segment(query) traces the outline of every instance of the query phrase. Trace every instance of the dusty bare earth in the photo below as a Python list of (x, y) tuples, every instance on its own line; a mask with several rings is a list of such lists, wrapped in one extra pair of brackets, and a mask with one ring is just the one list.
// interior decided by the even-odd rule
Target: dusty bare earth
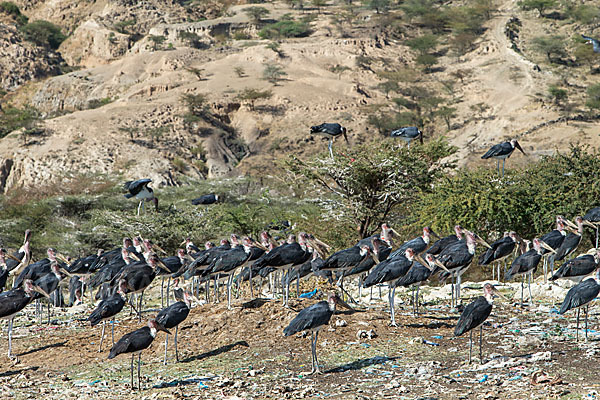
[[(476, 349), (472, 366), (466, 363), (468, 337), (455, 338), (452, 333), (459, 314), (449, 309), (447, 298), (449, 287), (439, 289), (424, 288), (426, 303), (423, 315), (413, 317), (406, 293), (397, 292), (397, 327), (389, 327), (389, 316), (376, 290), (372, 304), (365, 292), (356, 312), (337, 313), (320, 335), (318, 346), (319, 361), (325, 372), (322, 376), (310, 376), (310, 336), (297, 335), (285, 338), (281, 331), (298, 311), (316, 300), (291, 300), (291, 309), (284, 309), (277, 299), (246, 303), (241, 299), (234, 301), (234, 310), (227, 310), (226, 303), (195, 306), (179, 331), (180, 362), (175, 364), (173, 348), (169, 348), (169, 364), (163, 366), (164, 334), (160, 333), (150, 349), (143, 352), (143, 389), (135, 398), (277, 399), (294, 398), (371, 399), (377, 398), (490, 399), (595, 398), (598, 394), (600, 337), (596, 329), (598, 317), (593, 307), (588, 342), (575, 343), (574, 313), (560, 317), (551, 297), (539, 298), (544, 292), (562, 298), (566, 288), (535, 284), (534, 304), (523, 309), (514, 304), (519, 299), (518, 284), (500, 285), (501, 292), (514, 300), (496, 300), (492, 314), (484, 326), (484, 364), (480, 364)], [(116, 399), (132, 398), (129, 373), (130, 357), (123, 355), (107, 361), (109, 336), (102, 353), (98, 353), (100, 327), (90, 328), (83, 321), (92, 309), (87, 304), (55, 312), (50, 326), (33, 320), (33, 304), (17, 317), (12, 347), (19, 360), (13, 363), (6, 357), (7, 343), (4, 331), (0, 343), (1, 360), (0, 381), (4, 398), (31, 399), (97, 398)], [(142, 325), (123, 311), (115, 328), (115, 338)], [(480, 293), (481, 284), (466, 283), (463, 292), (464, 303)], [(148, 308), (158, 307), (158, 289), (154, 288)], [(359, 330), (375, 332), (373, 339), (356, 337)], [(313, 289), (314, 281), (303, 285), (302, 291)], [(145, 316), (151, 317), (156, 311), (148, 311)]]

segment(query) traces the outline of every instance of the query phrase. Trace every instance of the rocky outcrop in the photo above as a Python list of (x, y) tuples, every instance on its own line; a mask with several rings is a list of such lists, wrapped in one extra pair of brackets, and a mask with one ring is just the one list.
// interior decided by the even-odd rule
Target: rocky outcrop
[(29, 42), (24, 41), (15, 26), (0, 23), (0, 89), (12, 91), (31, 80), (60, 73), (60, 68), (61, 58), (57, 53), (51, 52), (36, 46)]
[(5, 160), (0, 160), (0, 193), (5, 193), (6, 185), (9, 175), (10, 175), (13, 164), (13, 160), (11, 159), (3, 159)]
[(102, 26), (94, 20), (88, 20), (76, 29), (73, 33), (61, 46), (60, 50), (63, 57), (68, 64), (88, 67), (92, 67), (101, 64), (106, 64), (123, 56), (130, 47), (131, 40), (129, 35), (119, 33)]

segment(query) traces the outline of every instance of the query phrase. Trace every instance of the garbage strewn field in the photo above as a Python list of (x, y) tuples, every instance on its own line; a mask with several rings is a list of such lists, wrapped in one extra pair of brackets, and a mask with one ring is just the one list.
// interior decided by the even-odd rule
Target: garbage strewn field
[[(321, 376), (306, 376), (310, 369), (310, 335), (284, 338), (282, 330), (300, 309), (313, 303), (316, 299), (290, 299), (291, 309), (284, 309), (278, 299), (247, 302), (237, 299), (233, 310), (227, 310), (226, 303), (198, 305), (179, 329), (180, 362), (175, 364), (173, 347), (168, 348), (168, 365), (163, 364), (165, 334), (160, 331), (151, 348), (142, 353), (142, 390), (135, 398), (277, 399), (316, 398), (339, 399), (402, 398), (469, 399), (598, 398), (600, 390), (600, 335), (597, 312), (592, 308), (587, 343), (581, 329), (579, 344), (575, 343), (575, 313), (559, 316), (557, 310), (569, 284), (562, 287), (538, 283), (533, 286), (534, 304), (523, 309), (519, 307), (520, 284), (496, 285), (511, 301), (498, 299), (484, 327), (483, 348), (484, 364), (479, 364), (478, 329), (473, 351), (474, 364), (468, 365), (468, 337), (453, 338), (453, 330), (460, 313), (449, 308), (449, 287), (423, 287), (422, 292), (426, 301), (422, 316), (413, 316), (409, 302), (410, 292), (397, 291), (397, 327), (390, 327), (387, 305), (387, 288), (382, 289), (382, 301), (376, 288), (371, 304), (368, 293), (364, 293), (357, 311), (334, 314), (329, 326), (320, 333), (318, 344), (319, 361), (325, 373)], [(102, 353), (98, 352), (101, 327), (90, 328), (84, 321), (91, 311), (91, 305), (85, 304), (70, 309), (56, 310), (48, 326), (33, 319), (34, 306), (30, 306), (14, 320), (13, 349), (19, 360), (11, 361), (6, 357), (7, 343), (4, 323), (0, 343), (1, 358), (0, 385), (4, 398), (29, 399), (90, 398), (119, 399), (132, 398), (129, 370), (131, 358), (123, 355), (109, 361), (107, 357), (111, 342), (109, 325)], [(115, 339), (143, 324), (124, 310), (115, 328)], [(463, 303), (480, 294), (482, 283), (466, 283), (462, 293)], [(160, 308), (153, 299), (145, 308)], [(159, 299), (157, 291), (148, 298)], [(543, 297), (545, 292), (552, 293), (552, 297)]]

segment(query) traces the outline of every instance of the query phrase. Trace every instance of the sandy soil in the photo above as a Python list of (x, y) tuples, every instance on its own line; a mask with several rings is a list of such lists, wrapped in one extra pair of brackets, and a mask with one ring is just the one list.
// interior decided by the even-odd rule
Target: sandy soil
[[(556, 312), (560, 304), (548, 298), (536, 297), (547, 291), (548, 285), (535, 284), (533, 305), (521, 309), (518, 305), (520, 283), (498, 286), (512, 301), (498, 300), (484, 328), (483, 346), (484, 364), (480, 364), (476, 346), (473, 353), (474, 363), (467, 365), (468, 337), (454, 338), (453, 330), (460, 313), (449, 308), (447, 298), (448, 288), (425, 288), (422, 292), (427, 300), (422, 315), (413, 316), (408, 302), (409, 294), (397, 291), (397, 327), (390, 327), (386, 303), (377, 296), (370, 302), (366, 292), (355, 312), (337, 313), (320, 335), (318, 345), (319, 360), (325, 372), (322, 376), (307, 376), (310, 366), (310, 336), (283, 337), (282, 330), (300, 309), (312, 303), (315, 299), (291, 300), (291, 309), (282, 308), (279, 299), (248, 302), (237, 299), (232, 310), (227, 310), (226, 303), (196, 306), (179, 331), (180, 362), (175, 364), (173, 347), (169, 348), (169, 364), (163, 365), (164, 333), (159, 333), (151, 348), (142, 353), (143, 390), (135, 398), (217, 398), (240, 399), (322, 398), (343, 399), (401, 398), (469, 399), (578, 398), (591, 394), (597, 397), (599, 365), (596, 361), (600, 350), (600, 334), (596, 331), (597, 315), (592, 311), (588, 342), (575, 343), (574, 313), (561, 317)], [(7, 345), (5, 330), (0, 341), (0, 385), (9, 398), (24, 399), (43, 397), (48, 399), (79, 398), (132, 399), (129, 371), (130, 357), (123, 355), (108, 361), (109, 334), (103, 352), (98, 352), (100, 327), (91, 328), (83, 321), (92, 310), (88, 304), (56, 311), (49, 326), (33, 320), (33, 304), (17, 317), (13, 339), (13, 350), (19, 360), (13, 363), (6, 357)], [(116, 338), (143, 325), (123, 311), (115, 328)], [(466, 283), (462, 295), (464, 304), (480, 293), (481, 283)], [(159, 288), (154, 288), (147, 308), (159, 308)], [(372, 339), (356, 336), (360, 330), (376, 332)], [(556, 297), (564, 296), (567, 288), (555, 287)], [(302, 291), (311, 290), (315, 282), (304, 282)], [(144, 317), (155, 315), (155, 310), (145, 313)]]

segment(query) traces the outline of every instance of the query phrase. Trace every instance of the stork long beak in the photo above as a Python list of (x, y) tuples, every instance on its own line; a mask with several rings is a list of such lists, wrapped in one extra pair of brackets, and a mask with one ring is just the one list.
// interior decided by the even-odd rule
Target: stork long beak
[(128, 256), (136, 261), (140, 261), (140, 259), (135, 253), (129, 252), (128, 251)]
[(508, 301), (509, 300), (506, 296), (501, 293), (494, 287), (492, 290), (493, 294), (494, 294), (502, 298), (503, 299)]
[(22, 261), (20, 260), (14, 256), (10, 254), (9, 254), (7, 255), (6, 256), (6, 257), (11, 259), (19, 263)]
[(397, 231), (392, 228), (390, 228), (390, 230), (395, 236), (400, 237), (400, 235)]
[(332, 249), (331, 248), (331, 246), (324, 242), (316, 238), (313, 238), (312, 241), (321, 246), (322, 246), (328, 250)]
[(436, 265), (446, 272), (450, 273), (450, 272), (439, 260), (435, 259), (434, 261)]
[(182, 246), (186, 244), (186, 240), (185, 240), (178, 245), (181, 246)]
[(170, 335), (172, 333), (160, 324), (157, 323), (157, 330), (162, 331)]
[(151, 245), (154, 247), (162, 253), (166, 255), (169, 254), (159, 246), (156, 244)]
[(348, 304), (344, 301), (338, 296), (336, 296), (336, 303), (345, 308), (349, 310), (354, 311), (354, 309)]
[(572, 228), (577, 229), (578, 227), (575, 223), (571, 221), (566, 219), (562, 219), (563, 222), (568, 226)]
[(437, 239), (440, 239), (440, 237), (434, 230), (430, 228), (430, 234)]
[(488, 243), (479, 236), (477, 235), (475, 235), (476, 240), (480, 243), (486, 247), (490, 249), (492, 248)]
[(583, 225), (590, 227), (594, 229), (596, 229), (596, 225), (589, 221), (585, 220), (583, 220)]
[(547, 250), (555, 254), (557, 253), (553, 248), (543, 241), (540, 240), (539, 242), (541, 246), (542, 247)]
[(371, 255), (376, 264), (379, 264), (380, 262), (380, 260), (378, 254), (374, 252), (372, 252)]
[(571, 226), (567, 226), (566, 229), (567, 230), (572, 233), (575, 234), (579, 234), (578, 229), (572, 228)]
[(253, 242), (253, 246), (254, 246), (265, 251), (267, 251), (267, 250), (266, 246), (262, 245), (262, 243), (258, 242), (254, 241), (256, 242)]
[(49, 299), (50, 297), (51, 296), (47, 293), (41, 288), (37, 286), (33, 285), (33, 290), (41, 294), (45, 297)]
[(56, 258), (63, 262), (69, 266), (72, 264), (67, 260), (67, 258), (60, 253), (56, 255)]
[(431, 271), (433, 272), (433, 268), (429, 265), (429, 263), (424, 260), (420, 255), (415, 255), (415, 260), (416, 260), (421, 264), (427, 268)]
[(517, 140), (515, 143), (515, 148), (519, 149), (524, 155), (527, 155), (521, 147), (519, 143), (518, 142)]
[(69, 277), (72, 277), (73, 275), (65, 269), (61, 267), (60, 266), (59, 270), (61, 273)]
[(161, 268), (167, 272), (171, 273), (170, 269), (160, 260), (158, 260), (157, 265)]

